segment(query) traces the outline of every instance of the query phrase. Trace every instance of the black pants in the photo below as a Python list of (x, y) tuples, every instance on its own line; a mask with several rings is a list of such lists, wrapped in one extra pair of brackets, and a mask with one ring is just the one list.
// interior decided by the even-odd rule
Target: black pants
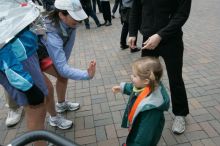
[[(121, 32), (120, 45), (126, 45), (127, 43), (126, 39), (127, 40), (128, 33), (128, 29), (129, 25), (128, 22), (124, 22), (123, 21), (122, 26), (123, 24)], [(136, 34), (136, 37), (135, 46), (137, 41), (137, 36)]]
[(113, 14), (116, 12), (120, 2), (120, 0), (115, 0), (115, 1), (112, 11)]
[[(89, 9), (84, 9), (84, 10), (88, 16), (91, 16), (94, 20), (96, 24), (97, 25), (101, 24), (100, 23), (96, 15), (96, 14), (92, 9), (91, 7), (91, 9), (87, 8)], [(85, 25), (89, 27), (90, 26), (89, 22), (89, 18), (88, 18), (84, 20), (85, 24)]]
[(108, 1), (101, 1), (101, 3), (103, 14), (104, 21), (107, 22), (107, 21), (111, 22), (111, 15), (110, 2)]
[(100, 5), (100, 0), (92, 0), (92, 4), (93, 10), (96, 14), (96, 1), (98, 6), (99, 12), (102, 12), (101, 3)]
[[(184, 82), (182, 76), (183, 56), (183, 51), (184, 49), (183, 44), (182, 37), (177, 37), (179, 38), (170, 39), (169, 41), (165, 42), (161, 42), (161, 44), (154, 50), (142, 50), (142, 57), (147, 56), (153, 56), (157, 57), (161, 56), (164, 60), (166, 67), (169, 80), (170, 90), (171, 94), (171, 98), (173, 110), (174, 115), (179, 116), (186, 116), (189, 112), (187, 97)], [(148, 37), (143, 37), (143, 42), (147, 40)]]

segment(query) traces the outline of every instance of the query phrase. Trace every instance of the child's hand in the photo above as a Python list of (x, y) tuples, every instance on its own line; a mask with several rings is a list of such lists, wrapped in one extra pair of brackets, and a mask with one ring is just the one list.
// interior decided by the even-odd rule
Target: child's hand
[(96, 61), (92, 60), (91, 62), (90, 60), (89, 66), (87, 70), (90, 78), (91, 79), (94, 77), (96, 69)]
[(120, 86), (116, 86), (112, 87), (112, 92), (116, 94), (117, 93), (121, 92), (121, 90)]

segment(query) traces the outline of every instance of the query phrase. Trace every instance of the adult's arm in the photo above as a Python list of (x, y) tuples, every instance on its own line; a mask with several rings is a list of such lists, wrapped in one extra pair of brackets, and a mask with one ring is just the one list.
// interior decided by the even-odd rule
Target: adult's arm
[(167, 26), (166, 26), (157, 32), (157, 34), (159, 34), (163, 40), (165, 40), (173, 36), (179, 31), (180, 31), (180, 30), (185, 23), (189, 16), (191, 7), (191, 0), (178, 0), (178, 7), (176, 11), (173, 15), (170, 21)]
[(49, 32), (50, 33), (47, 33), (46, 43), (45, 40), (42, 40), (42, 41), (45, 45), (47, 49), (49, 55), (52, 60), (55, 67), (58, 72), (62, 77), (74, 80), (87, 80), (89, 79), (89, 75), (87, 71), (88, 70), (82, 70), (74, 68), (68, 65), (67, 59), (63, 48), (63, 41), (57, 33), (53, 32)]

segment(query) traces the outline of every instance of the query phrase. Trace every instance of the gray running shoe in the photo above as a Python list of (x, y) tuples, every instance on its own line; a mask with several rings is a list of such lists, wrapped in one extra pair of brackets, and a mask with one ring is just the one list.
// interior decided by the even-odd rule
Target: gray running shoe
[(173, 127), (172, 125), (172, 130), (174, 134), (182, 134), (185, 130), (185, 117), (183, 116), (176, 116), (174, 120)]
[(51, 116), (49, 116), (48, 121), (51, 126), (55, 127), (55, 126), (59, 128), (64, 130), (67, 129), (71, 128), (73, 124), (73, 122), (69, 120), (66, 119), (60, 115), (58, 115), (54, 118), (51, 118)]
[(56, 111), (59, 113), (61, 113), (65, 111), (74, 111), (79, 109), (80, 108), (80, 104), (78, 103), (76, 103), (68, 101), (64, 101), (63, 103), (57, 103), (56, 106)]

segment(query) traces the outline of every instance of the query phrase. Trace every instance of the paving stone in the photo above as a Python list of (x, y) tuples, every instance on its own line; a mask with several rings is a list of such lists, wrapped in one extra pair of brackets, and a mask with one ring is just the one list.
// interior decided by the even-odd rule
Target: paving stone
[(174, 146), (191, 146), (191, 144), (189, 143), (184, 143), (182, 144), (178, 144)]
[(122, 146), (122, 144), (126, 143), (126, 137), (122, 137), (120, 138), (119, 139), (119, 145)]
[(214, 143), (218, 146), (220, 143), (220, 136), (212, 138), (211, 138)]
[(86, 144), (86, 146), (97, 146), (97, 143), (92, 143), (90, 144)]
[(201, 140), (204, 145), (207, 146), (216, 146), (216, 144), (210, 139), (203, 139)]
[(66, 138), (72, 141), (75, 141), (75, 137), (74, 139), (75, 134), (74, 131), (70, 131), (72, 132), (66, 132), (65, 134), (65, 138)]
[(75, 131), (75, 137), (77, 137), (75, 138), (88, 136), (95, 135), (95, 129), (93, 128), (91, 129), (87, 129), (79, 130)]
[(194, 146), (204, 146), (204, 144), (199, 140), (195, 140), (197, 141), (191, 141), (191, 145)]
[(203, 122), (198, 124), (200, 124), (200, 125), (209, 136), (209, 137), (213, 137), (220, 136), (218, 134), (212, 127), (208, 122)]
[(93, 113), (94, 114), (99, 114), (103, 111), (101, 111), (101, 107), (100, 104), (94, 104), (92, 105)]
[(76, 143), (78, 143), (80, 145), (94, 143), (96, 142), (96, 138), (95, 135), (91, 135), (93, 136), (88, 136), (77, 138), (75, 138)]
[(118, 139), (111, 139), (109, 140), (98, 142), (98, 146), (119, 146), (119, 142)]
[(120, 112), (121, 111), (115, 111), (117, 112), (112, 112), (112, 115), (114, 123), (121, 123), (122, 122), (122, 118)]
[(208, 138), (208, 135), (203, 131), (194, 131), (192, 132), (186, 133), (187, 138), (191, 141), (203, 139)]
[(88, 116), (84, 118), (85, 120), (85, 128), (93, 128), (94, 127), (94, 123), (93, 116)]
[(98, 127), (94, 128), (96, 129), (96, 135), (97, 141), (103, 141), (107, 140), (106, 132), (105, 131), (105, 127), (103, 126)]
[(106, 119), (105, 119), (94, 121), (95, 126), (101, 126), (111, 124), (113, 124), (113, 122), (112, 118), (108, 118)]
[(77, 112), (87, 111), (91, 111), (92, 108), (91, 105), (83, 105), (85, 106), (81, 106), (80, 108)]
[(190, 124), (186, 125), (186, 132), (190, 132), (202, 130), (202, 129), (199, 124), (195, 123), (196, 124), (192, 124), (188, 125)]
[(82, 117), (89, 116), (93, 114), (91, 110), (90, 111), (86, 111), (78, 112), (74, 115), (77, 117)]
[(214, 129), (220, 134), (220, 122), (216, 120), (212, 120), (214, 121), (209, 121), (209, 122)]
[(110, 112), (110, 109), (108, 103), (101, 103), (100, 106), (101, 104), (101, 109), (102, 113)]
[(204, 108), (199, 108), (201, 109), (191, 110), (190, 109), (190, 114), (193, 116), (197, 116), (203, 114), (207, 114), (209, 112)]
[(111, 112), (122, 110), (123, 110), (127, 107), (124, 105), (118, 105), (114, 106), (111, 106), (110, 108)]
[(83, 97), (83, 101), (84, 105), (91, 105), (91, 97)]
[(84, 118), (82, 117), (77, 118), (75, 120), (75, 124), (74, 122), (75, 126), (75, 129), (78, 130), (86, 128), (85, 127), (84, 122)]
[(177, 141), (176, 141), (174, 136), (172, 135), (170, 130), (168, 129), (164, 129), (163, 131), (163, 135), (162, 133), (165, 142), (166, 142), (167, 145), (173, 145), (177, 144)]
[(117, 138), (116, 130), (115, 129), (114, 124), (110, 124), (112, 125), (107, 125), (105, 126), (105, 130), (107, 135), (107, 139), (112, 139)]
[(214, 117), (212, 115), (208, 114), (204, 114), (196, 116), (192, 117), (198, 122), (200, 122), (207, 121), (214, 120)]
[(185, 135), (186, 134), (176, 135), (175, 134), (173, 135), (177, 142), (178, 143), (182, 144), (183, 143), (187, 143), (189, 141)]
[(15, 138), (16, 137), (17, 129), (11, 129), (7, 131), (7, 134), (4, 140), (4, 145), (7, 144), (9, 144), (11, 140)]
[(206, 109), (210, 112), (208, 113), (212, 113), (210, 114), (216, 118), (214, 119), (220, 119), (220, 112), (213, 107), (208, 108)]
[(113, 116), (112, 115), (111, 113), (101, 113), (103, 114), (94, 115), (94, 120), (97, 120), (106, 119)]

